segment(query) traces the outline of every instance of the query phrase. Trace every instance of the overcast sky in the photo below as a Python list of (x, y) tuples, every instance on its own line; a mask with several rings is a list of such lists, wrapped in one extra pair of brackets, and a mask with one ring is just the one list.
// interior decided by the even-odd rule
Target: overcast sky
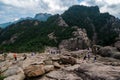
[(34, 14), (41, 13), (48, 13), (55, 14), (59, 13), (60, 14), (62, 13), (70, 7), (70, 6), (74, 5), (78, 5), (95, 6), (95, 5), (99, 6), (101, 12), (108, 12), (113, 15), (119, 18), (120, 18), (120, 0), (0, 0), (0, 23), (3, 23), (11, 21), (18, 20), (20, 18), (29, 17), (33, 17), (36, 15)]

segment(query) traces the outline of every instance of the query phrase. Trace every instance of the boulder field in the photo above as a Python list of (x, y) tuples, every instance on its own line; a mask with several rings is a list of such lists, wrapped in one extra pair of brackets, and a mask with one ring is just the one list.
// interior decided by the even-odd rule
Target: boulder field
[[(50, 54), (42, 53), (40, 54), (38, 53), (33, 56), (29, 55), (31, 54), (26, 53), (27, 57), (28, 58), (24, 60), (23, 54), (17, 54), (18, 58), (17, 61), (14, 60), (12, 56), (12, 53), (9, 53), (5, 61), (2, 60), (2, 56), (0, 55), (1, 56), (0, 69), (0, 74), (5, 77), (3, 80), (119, 80), (120, 78), (120, 65), (118, 65), (116, 64), (120, 64), (119, 61), (119, 60), (111, 58), (105, 57), (107, 58), (102, 57), (98, 55), (97, 54), (97, 59), (94, 63), (94, 56), (91, 52), (90, 57), (91, 55), (90, 59), (86, 58), (87, 59), (83, 60), (84, 56), (88, 54), (90, 51), (86, 50), (78, 50), (80, 51), (75, 51), (69, 52), (67, 51), (63, 53), (59, 54)], [(112, 65), (115, 63), (116, 65)]]

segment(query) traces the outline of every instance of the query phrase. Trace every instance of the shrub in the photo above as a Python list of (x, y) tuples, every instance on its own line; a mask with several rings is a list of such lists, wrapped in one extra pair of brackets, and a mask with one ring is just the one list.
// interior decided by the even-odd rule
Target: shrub
[(1, 75), (0, 76), (0, 80), (4, 80), (4, 78), (7, 78), (5, 76)]

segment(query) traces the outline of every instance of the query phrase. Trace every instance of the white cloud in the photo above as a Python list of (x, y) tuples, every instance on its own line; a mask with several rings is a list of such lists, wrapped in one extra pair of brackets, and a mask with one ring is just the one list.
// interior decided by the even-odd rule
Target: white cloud
[(12, 21), (19, 18), (24, 17), (33, 17), (35, 14), (40, 13), (48, 13), (55, 14), (59, 13), (60, 14), (64, 12), (66, 10), (71, 6), (73, 5), (80, 4), (90, 6), (98, 5), (100, 7), (100, 11), (103, 12), (108, 12), (113, 15), (120, 18), (120, 0), (0, 0), (0, 20), (1, 18), (0, 23), (2, 23), (8, 21)]
[[(62, 11), (66, 10), (69, 6), (79, 3), (78, 2), (77, 0), (63, 0), (65, 1), (57, 0), (52, 0), (54, 1), (48, 0), (0, 0), (0, 2), (13, 7), (18, 8), (26, 9), (27, 11), (30, 10), (34, 11), (41, 10), (44, 12), (46, 11), (47, 13), (47, 11), (51, 13), (55, 13), (59, 10)], [(46, 9), (48, 10), (45, 10)]]
[(15, 7), (22, 8), (35, 7), (38, 1), (39, 0), (1, 0), (0, 2), (3, 2), (5, 4), (10, 5)]
[[(16, 19), (16, 18), (27, 17), (27, 16), (32, 17), (37, 13), (47, 13), (56, 14), (61, 13), (63, 12), (71, 6), (76, 4), (80, 4), (78, 2), (78, 0), (0, 0), (0, 15), (2, 15), (3, 17), (0, 16), (0, 18), (5, 18), (5, 17), (9, 16), (8, 17), (6, 20), (7, 22), (8, 20), (9, 19), (9, 21), (12, 21)], [(1, 22), (0, 20), (0, 23), (4, 22), (6, 22), (2, 20)], [(11, 18), (9, 18), (10, 17), (11, 15)]]
[(59, 0), (55, 0), (53, 1), (47, 0), (43, 0), (44, 2), (48, 4), (49, 10), (50, 13), (54, 13), (59, 12), (59, 13), (64, 11), (68, 9), (68, 7), (72, 6), (73, 5), (78, 4), (78, 1), (76, 0), (61, 0), (63, 1)]

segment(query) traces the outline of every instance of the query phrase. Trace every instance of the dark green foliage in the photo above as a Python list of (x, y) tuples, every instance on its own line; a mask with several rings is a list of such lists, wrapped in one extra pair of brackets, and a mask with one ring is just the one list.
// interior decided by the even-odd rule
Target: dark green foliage
[[(15, 40), (15, 42), (13, 43), (9, 43), (9, 42), (6, 44), (0, 46), (0, 49), (5, 51), (20, 52), (33, 52), (37, 51), (40, 52), (44, 51), (46, 45), (47, 46), (53, 46), (57, 47), (59, 44), (63, 39), (67, 39), (71, 37), (72, 37), (72, 33), (74, 30), (74, 29), (66, 27), (65, 29), (65, 27), (61, 27), (57, 26), (56, 22), (54, 22), (56, 18), (57, 21), (57, 17), (52, 17), (46, 22), (41, 22), (37, 21), (33, 20), (28, 20), (22, 21), (16, 24), (14, 24), (4, 30), (4, 35), (1, 35), (0, 38), (0, 42), (3, 43), (3, 41), (9, 40), (8, 41), (14, 36), (18, 36)], [(48, 34), (51, 34), (49, 33), (54, 33), (54, 35), (56, 38), (56, 40), (52, 39), (49, 39)], [(37, 25), (33, 25), (37, 22), (39, 24)], [(54, 18), (54, 20), (52, 19)]]
[[(99, 8), (97, 6), (93, 7), (89, 7), (76, 5), (77, 6), (73, 6), (71, 7), (66, 11), (62, 14), (63, 19), (69, 24), (67, 25), (74, 26), (79, 26), (81, 28), (85, 28), (87, 31), (88, 36), (92, 41), (93, 39), (94, 34), (96, 31), (97, 35), (97, 43), (95, 44), (104, 45), (102, 46), (110, 45), (115, 42), (115, 38), (119, 35), (111, 28), (113, 27), (112, 23), (114, 23), (110, 21), (111, 17), (115, 18), (108, 13), (101, 13), (99, 12)], [(118, 25), (117, 23), (116, 25)], [(114, 27), (116, 27), (115, 25)]]
[(0, 80), (4, 80), (5, 76), (0, 75)]

